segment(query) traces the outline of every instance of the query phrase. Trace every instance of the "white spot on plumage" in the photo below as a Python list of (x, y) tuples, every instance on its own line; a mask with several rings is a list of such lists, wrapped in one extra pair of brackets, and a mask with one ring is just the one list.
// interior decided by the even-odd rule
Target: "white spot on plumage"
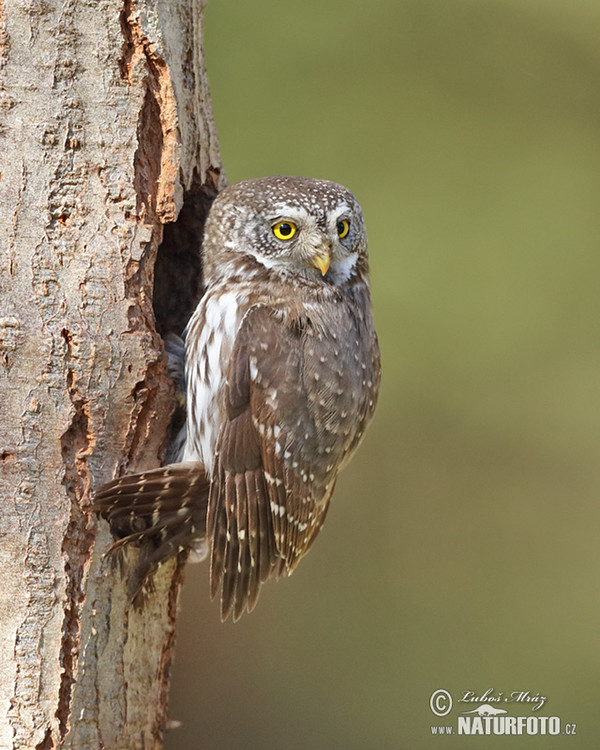
[(276, 503), (272, 501), (271, 501), (270, 505), (271, 507), (271, 511), (275, 514), (282, 518), (285, 513), (285, 507)]
[(265, 470), (263, 472), (266, 480), (269, 484), (277, 486), (281, 486), (283, 485), (283, 481), (278, 477), (274, 477), (269, 473)]
[(249, 359), (249, 367), (250, 377), (253, 381), (257, 381), (258, 379), (257, 359), (253, 355)]

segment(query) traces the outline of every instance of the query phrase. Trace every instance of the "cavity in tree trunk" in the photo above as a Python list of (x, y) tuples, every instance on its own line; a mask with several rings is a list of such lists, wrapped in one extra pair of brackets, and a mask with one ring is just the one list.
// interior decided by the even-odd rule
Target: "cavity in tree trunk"
[(159, 748), (166, 721), (166, 700), (180, 572), (172, 562), (156, 576), (156, 590), (140, 612), (129, 607), (122, 577), (102, 557), (110, 541), (107, 526), (89, 513), (90, 492), (115, 474), (158, 466), (164, 453), (175, 400), (159, 332), (180, 331), (197, 298), (201, 274), (199, 244), (205, 213), (224, 180), (212, 117), (202, 49), (202, 0), (0, 0), (0, 207), (0, 570), (0, 748)]

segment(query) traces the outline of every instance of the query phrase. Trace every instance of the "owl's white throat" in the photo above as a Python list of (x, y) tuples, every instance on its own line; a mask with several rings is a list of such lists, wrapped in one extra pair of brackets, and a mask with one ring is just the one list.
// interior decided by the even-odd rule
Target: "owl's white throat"
[(358, 253), (352, 253), (340, 259), (332, 258), (332, 260), (328, 274), (336, 284), (341, 284), (348, 280), (353, 274), (355, 270), (358, 257)]

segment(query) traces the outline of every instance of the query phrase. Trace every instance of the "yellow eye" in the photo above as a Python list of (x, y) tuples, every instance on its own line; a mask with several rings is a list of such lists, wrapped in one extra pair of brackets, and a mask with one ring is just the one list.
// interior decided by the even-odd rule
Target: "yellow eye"
[(297, 231), (297, 228), (295, 224), (289, 221), (282, 221), (275, 224), (272, 228), (274, 234), (278, 239), (283, 240), (289, 240), (294, 237)]
[(350, 223), (348, 219), (344, 219), (337, 222), (337, 230), (339, 238), (342, 239), (346, 237), (349, 231)]

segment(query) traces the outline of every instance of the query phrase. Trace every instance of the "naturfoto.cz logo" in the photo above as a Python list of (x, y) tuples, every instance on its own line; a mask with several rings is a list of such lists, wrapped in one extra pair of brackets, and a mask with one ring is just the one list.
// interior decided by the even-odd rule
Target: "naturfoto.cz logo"
[[(447, 718), (455, 705), (458, 710), (455, 724), (450, 725), (448, 719), (444, 725), (431, 725), (431, 734), (488, 735), (576, 735), (576, 724), (562, 722), (560, 717), (535, 714), (547, 703), (547, 697), (538, 692), (524, 691), (498, 692), (491, 688), (479, 694), (473, 691), (463, 691), (456, 700), (448, 690), (438, 689), (431, 694), (429, 703), (432, 713), (439, 718)], [(528, 715), (513, 716), (509, 714), (509, 709), (528, 709), (532, 712)]]

